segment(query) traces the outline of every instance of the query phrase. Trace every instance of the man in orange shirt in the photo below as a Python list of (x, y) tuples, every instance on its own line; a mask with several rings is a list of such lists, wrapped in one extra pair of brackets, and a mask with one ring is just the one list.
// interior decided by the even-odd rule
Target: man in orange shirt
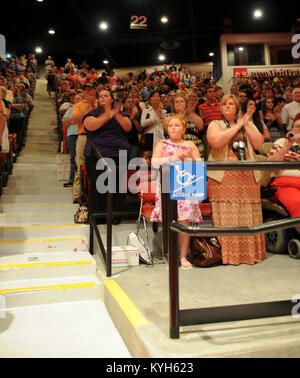
[(86, 84), (83, 88), (83, 101), (76, 104), (72, 113), (71, 122), (73, 124), (78, 124), (78, 137), (76, 145), (76, 163), (77, 169), (73, 185), (73, 203), (79, 203), (80, 189), (80, 167), (85, 164), (84, 150), (86, 143), (86, 132), (83, 125), (82, 121), (83, 117), (96, 107), (97, 104), (96, 95), (97, 94), (96, 89), (92, 84)]
[(89, 83), (97, 83), (98, 77), (98, 75), (95, 69), (96, 68), (92, 68), (90, 72), (91, 73), (88, 73), (86, 77)]

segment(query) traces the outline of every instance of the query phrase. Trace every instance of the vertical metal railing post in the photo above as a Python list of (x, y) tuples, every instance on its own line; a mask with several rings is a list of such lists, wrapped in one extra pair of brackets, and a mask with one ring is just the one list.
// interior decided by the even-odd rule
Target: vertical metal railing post
[(112, 275), (112, 200), (113, 194), (108, 191), (107, 194), (107, 248), (106, 259), (107, 277), (111, 277)]
[(167, 199), (167, 205), (170, 209), (168, 219), (167, 221), (169, 230), (169, 241), (168, 245), (169, 249), (168, 255), (169, 257), (169, 280), (170, 302), (170, 338), (175, 339), (179, 337), (179, 272), (179, 259), (178, 240), (179, 236), (178, 233), (172, 232), (170, 230), (170, 226), (171, 220), (177, 220), (178, 216), (177, 201), (171, 201), (169, 196)]
[(177, 201), (170, 201), (170, 164), (165, 164), (160, 168), (161, 186), (162, 210), (163, 240), (163, 244), (164, 254), (168, 253), (169, 277), (169, 294), (170, 302), (169, 300), (170, 323), (170, 337), (175, 339), (179, 337), (179, 271), (179, 266), (178, 233), (170, 232), (170, 224), (172, 220), (177, 220), (178, 216)]
[(165, 257), (168, 257), (169, 249), (169, 232), (170, 230), (168, 222), (169, 212), (168, 200), (169, 190), (169, 181), (167, 180), (169, 169), (168, 171), (168, 166), (165, 165), (161, 167), (159, 172), (161, 185), (162, 215), (162, 223), (163, 245), (163, 253)]

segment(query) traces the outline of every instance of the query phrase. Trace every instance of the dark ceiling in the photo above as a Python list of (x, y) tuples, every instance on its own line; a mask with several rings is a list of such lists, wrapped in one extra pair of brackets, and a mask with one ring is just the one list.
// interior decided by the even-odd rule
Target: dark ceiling
[[(63, 65), (69, 56), (76, 64), (80, 64), (84, 58), (95, 68), (100, 68), (104, 58), (110, 59), (112, 67), (142, 66), (159, 64), (157, 57), (159, 53), (164, 53), (167, 57), (166, 63), (206, 62), (210, 60), (208, 53), (216, 48), (220, 35), (226, 32), (240, 33), (257, 32), (299, 32), (300, 0), (226, 1), (221, 2), (192, 0), (105, 0), (45, 0), (41, 2), (34, 0), (18, 1), (18, 5), (14, 2), (5, 2), (5, 18), (1, 16), (0, 33), (6, 36), (7, 43), (7, 51), (17, 55), (34, 51), (35, 46), (42, 46), (44, 53), (38, 58), (41, 62), (50, 54), (58, 65)], [(130, 19), (133, 15), (146, 16), (148, 20), (148, 30), (130, 30)], [(252, 15), (255, 8), (263, 9), (264, 18), (256, 21)], [(110, 24), (108, 31), (102, 32), (98, 26), (103, 19)], [(168, 16), (169, 21), (166, 25), (159, 22), (162, 15)], [(52, 36), (48, 34), (49, 27), (56, 29), (56, 34)]]

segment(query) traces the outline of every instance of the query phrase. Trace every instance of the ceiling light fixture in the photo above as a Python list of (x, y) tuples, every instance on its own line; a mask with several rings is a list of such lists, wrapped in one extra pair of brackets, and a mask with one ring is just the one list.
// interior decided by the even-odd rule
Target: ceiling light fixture
[(101, 30), (107, 30), (108, 28), (108, 24), (105, 22), (101, 22), (99, 26)]
[(263, 15), (263, 14), (262, 10), (258, 9), (256, 11), (255, 9), (254, 16), (254, 17), (258, 19), (262, 17)]

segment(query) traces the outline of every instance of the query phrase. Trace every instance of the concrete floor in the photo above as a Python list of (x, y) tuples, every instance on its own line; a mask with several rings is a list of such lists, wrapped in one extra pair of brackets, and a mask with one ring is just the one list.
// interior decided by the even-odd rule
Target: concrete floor
[(12, 309), (8, 310), (5, 319), (0, 319), (0, 358), (131, 358), (130, 354), (108, 314), (103, 302), (98, 299), (93, 301), (57, 303), (51, 305), (29, 306)]
[[(185, 327), (180, 328), (180, 340), (172, 340), (169, 336), (169, 285), (168, 272), (164, 263), (156, 259), (154, 267), (143, 265), (133, 267), (113, 268), (113, 277), (106, 280), (115, 282), (135, 305), (137, 310), (146, 320), (145, 324), (135, 327), (134, 331), (130, 330), (131, 324), (123, 315), (117, 299), (106, 290), (105, 297), (105, 302), (109, 312), (133, 357), (172, 357), (176, 358), (207, 357), (300, 357), (300, 319), (292, 316)], [(242, 265), (237, 267), (231, 266), (221, 266), (207, 269), (195, 268), (190, 271), (184, 272), (180, 270), (180, 309), (192, 309), (284, 300), (291, 300), (297, 293), (300, 299), (300, 261), (292, 259), (287, 255), (269, 255), (263, 263), (252, 266)], [(120, 225), (118, 233), (115, 228), (113, 233), (120, 243), (122, 231), (126, 234), (128, 225)], [(104, 265), (101, 258), (97, 257), (98, 272), (105, 279)], [(291, 309), (295, 304), (291, 303)]]

